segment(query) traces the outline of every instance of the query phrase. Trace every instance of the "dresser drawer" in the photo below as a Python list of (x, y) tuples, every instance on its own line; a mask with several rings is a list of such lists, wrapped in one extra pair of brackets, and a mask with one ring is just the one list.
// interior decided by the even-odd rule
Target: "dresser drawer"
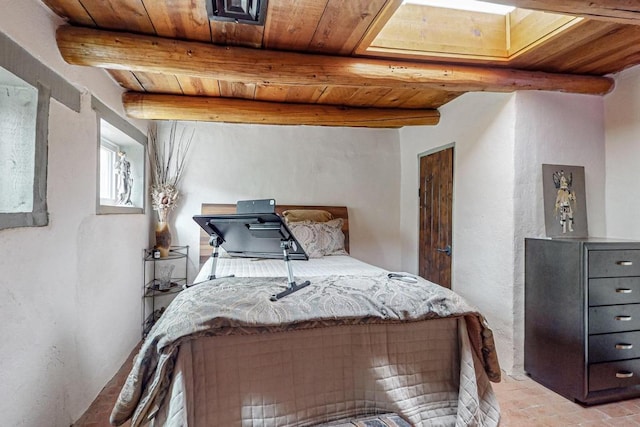
[(594, 363), (619, 360), (624, 359), (640, 358), (640, 331), (626, 332), (589, 336), (589, 363)]
[(634, 359), (622, 361), (593, 364), (589, 366), (588, 390), (591, 392), (608, 389), (633, 386), (640, 383), (640, 359)]
[(616, 250), (604, 251), (594, 250), (588, 252), (588, 273), (590, 278), (605, 277), (613, 277), (640, 276), (640, 250)]
[(626, 305), (602, 306), (589, 308), (588, 329), (588, 334), (596, 334), (640, 330), (640, 304), (630, 304)]
[(621, 278), (609, 278), (589, 279), (588, 284), (588, 299), (589, 306), (605, 305), (624, 304), (640, 303), (640, 277), (625, 277)]

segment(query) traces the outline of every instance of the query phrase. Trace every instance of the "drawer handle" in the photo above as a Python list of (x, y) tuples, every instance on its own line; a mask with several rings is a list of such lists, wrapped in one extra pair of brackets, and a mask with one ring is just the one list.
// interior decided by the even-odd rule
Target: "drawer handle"
[(622, 266), (632, 266), (633, 264), (633, 262), (631, 261), (617, 261), (616, 264)]
[(625, 371), (620, 371), (616, 373), (616, 377), (619, 378), (630, 378), (634, 376), (634, 374), (633, 372)]
[(632, 344), (624, 343), (619, 343), (615, 345), (615, 348), (619, 350), (626, 350), (634, 348)]
[(615, 320), (620, 321), (631, 321), (633, 317), (624, 315), (622, 316), (615, 316)]
[(626, 288), (618, 288), (614, 291), (616, 291), (616, 293), (627, 294), (632, 293), (632, 289)]

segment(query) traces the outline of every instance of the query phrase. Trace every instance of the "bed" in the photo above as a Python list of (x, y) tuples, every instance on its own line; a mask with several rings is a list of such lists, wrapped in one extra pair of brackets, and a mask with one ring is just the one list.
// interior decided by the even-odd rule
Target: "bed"
[[(500, 382), (500, 372), (491, 331), (482, 315), (451, 291), (419, 278), (412, 282), (390, 277), (388, 271), (349, 257), (348, 210), (344, 207), (278, 206), (279, 212), (306, 210), (330, 212), (331, 220), (289, 222), (301, 244), (314, 252), (314, 245), (304, 233), (305, 228), (340, 230), (342, 248), (331, 243), (331, 254), (317, 254), (308, 261), (293, 261), (294, 276), (311, 280), (311, 285), (274, 303), (268, 297), (287, 285), (284, 261), (220, 257), (215, 280), (207, 280), (210, 270), (208, 236), (202, 235), (201, 260), (203, 266), (192, 286), (179, 294), (150, 332), (142, 346), (111, 415), (111, 423), (118, 426), (131, 417), (131, 425), (216, 426), (498, 426), (500, 411), (489, 381)], [(203, 205), (202, 214), (234, 213), (235, 205)]]

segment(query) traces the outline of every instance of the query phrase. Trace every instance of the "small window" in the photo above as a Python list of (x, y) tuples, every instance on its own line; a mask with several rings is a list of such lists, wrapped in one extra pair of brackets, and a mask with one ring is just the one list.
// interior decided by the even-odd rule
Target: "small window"
[(145, 187), (146, 136), (130, 124), (110, 110), (94, 98), (92, 101), (94, 110), (98, 113), (99, 139), (99, 144), (97, 192), (98, 196), (97, 207), (97, 214), (130, 213), (144, 213), (146, 188)]

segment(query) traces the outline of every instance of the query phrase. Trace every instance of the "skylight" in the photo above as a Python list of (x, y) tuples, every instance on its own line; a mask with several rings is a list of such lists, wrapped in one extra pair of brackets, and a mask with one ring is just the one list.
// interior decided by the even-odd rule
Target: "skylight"
[(414, 4), (462, 10), (489, 13), (493, 14), (506, 15), (515, 9), (514, 7), (474, 0), (457, 0), (453, 1), (449, 0), (404, 0), (402, 4), (408, 4), (406, 3)]

